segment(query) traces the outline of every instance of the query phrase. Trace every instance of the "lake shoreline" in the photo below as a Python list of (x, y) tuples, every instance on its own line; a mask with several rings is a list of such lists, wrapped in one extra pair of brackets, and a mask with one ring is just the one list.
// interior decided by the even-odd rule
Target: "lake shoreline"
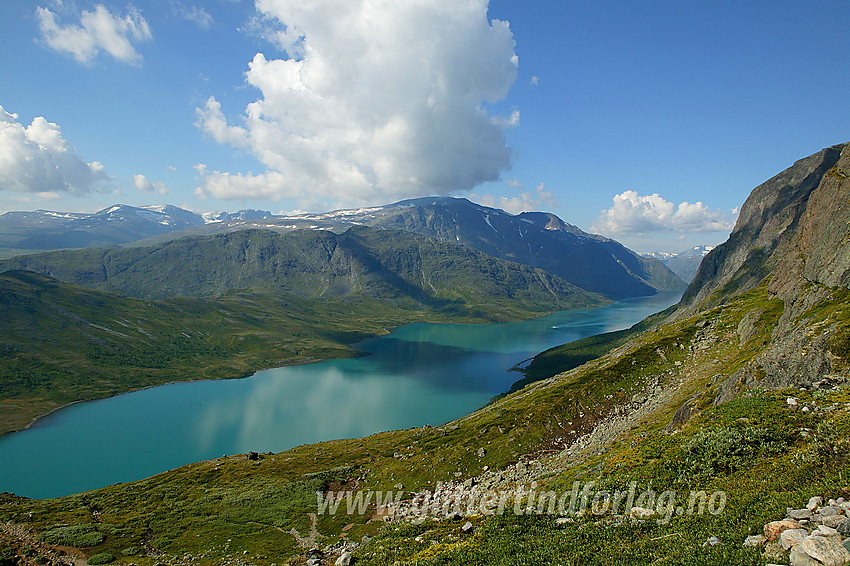
[[(520, 322), (549, 316), (558, 312), (572, 312), (570, 311), (554, 311), (550, 313), (539, 314), (527, 319), (520, 319), (497, 322), (474, 319), (445, 322), (413, 321), (396, 326), (383, 327), (381, 333), (371, 335), (347, 346), (352, 347), (352, 356), (345, 357), (339, 356), (332, 356), (325, 358), (309, 358), (287, 361), (270, 367), (261, 367), (243, 375), (231, 377), (175, 380), (128, 389), (109, 395), (75, 400), (56, 407), (46, 412), (33, 417), (25, 426), (6, 431), (0, 431), (0, 440), (8, 435), (29, 430), (39, 421), (59, 411), (77, 404), (104, 400), (157, 387), (180, 383), (220, 381), (248, 379), (260, 372), (272, 369), (290, 367), (328, 361), (364, 357), (372, 354), (359, 349), (357, 345), (373, 339), (388, 335), (408, 325), (424, 322), (431, 324), (457, 324), (472, 325), (501, 324), (509, 322)], [(603, 308), (618, 301), (613, 302), (586, 310)]]

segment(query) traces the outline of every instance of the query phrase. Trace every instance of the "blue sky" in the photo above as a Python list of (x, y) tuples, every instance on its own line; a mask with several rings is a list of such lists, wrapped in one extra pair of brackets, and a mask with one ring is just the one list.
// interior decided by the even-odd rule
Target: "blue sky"
[(139, 205), (169, 203), (199, 211), (263, 208), (277, 212), (382, 204), (414, 196), (450, 193), (515, 212), (525, 209), (549, 210), (583, 229), (604, 233), (639, 251), (679, 251), (695, 244), (723, 242), (749, 190), (797, 160), (827, 146), (850, 140), (850, 75), (845, 59), (850, 2), (794, 2), (601, 2), (445, 0), (390, 2), (375, 0), (246, 0), (94, 2), (4, 0), (0, 12), (0, 211), (30, 209), (93, 211), (117, 202)]

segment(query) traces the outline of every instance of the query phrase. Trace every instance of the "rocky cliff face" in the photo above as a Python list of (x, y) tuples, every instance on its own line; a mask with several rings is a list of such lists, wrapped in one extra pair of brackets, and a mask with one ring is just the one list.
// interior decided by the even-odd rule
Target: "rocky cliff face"
[[(848, 157), (846, 149), (847, 143), (828, 148), (797, 162), (791, 167), (755, 188), (742, 207), (736, 226), (727, 241), (710, 252), (705, 258), (683, 298), (683, 303), (692, 308), (727, 301), (735, 292), (750, 290), (772, 272), (789, 249), (789, 244), (798, 237), (798, 226), (802, 218), (809, 224), (815, 220), (814, 214), (823, 209), (825, 199), (834, 198), (838, 188), (833, 181), (842, 180), (833, 173), (828, 174), (838, 163), (844, 150), (845, 168)], [(828, 248), (831, 242), (823, 241), (816, 245), (821, 250)], [(846, 184), (843, 188), (846, 197), (848, 193)], [(815, 252), (814, 247), (810, 247), (808, 253)], [(830, 221), (838, 220), (831, 216)]]
[[(828, 148), (797, 162), (793, 166), (754, 189), (742, 208), (735, 228), (727, 241), (707, 255), (684, 297), (676, 316), (680, 317), (729, 303), (734, 297), (765, 284), (771, 297), (783, 301), (783, 311), (767, 348), (751, 362), (729, 377), (717, 401), (729, 398), (739, 386), (774, 388), (813, 384), (836, 374), (846, 373), (845, 365), (834, 353), (836, 336), (842, 329), (840, 321), (827, 319), (812, 328), (813, 308), (833, 296), (838, 290), (850, 287), (850, 143)], [(747, 341), (747, 325), (742, 322), (738, 339)], [(761, 314), (756, 307), (747, 318), (756, 322)]]

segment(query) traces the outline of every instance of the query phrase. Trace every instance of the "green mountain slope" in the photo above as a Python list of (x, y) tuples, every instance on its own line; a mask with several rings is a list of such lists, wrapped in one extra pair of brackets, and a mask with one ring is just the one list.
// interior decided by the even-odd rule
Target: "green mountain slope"
[[(847, 228), (850, 224), (850, 148), (842, 145), (833, 166), (810, 168), (808, 160), (786, 172), (791, 180), (754, 190), (727, 245), (706, 263), (677, 310), (588, 363), (530, 385), (450, 424), (304, 446), (276, 455), (224, 457), (191, 465), (141, 481), (48, 501), (27, 501), (8, 496), (0, 516), (25, 534), (6, 535), (9, 554), (36, 543), (43, 556), (60, 544), (81, 548), (86, 555), (112, 554), (119, 562), (209, 564), (238, 561), (251, 564), (306, 564), (311, 546), (326, 550), (326, 564), (348, 549), (360, 565), (598, 564), (759, 565), (790, 562), (779, 543), (742, 545), (746, 538), (816, 496), (850, 498), (847, 472), (850, 459), (850, 300)], [(399, 490), (407, 504), (439, 486), (444, 488), (426, 517), (407, 517), (368, 504), (364, 513), (318, 513), (317, 497), (350, 490)], [(575, 481), (588, 491), (581, 514), (534, 503), (527, 514), (527, 490), (569, 496)], [(464, 501), (455, 519), (452, 499), (476, 492), (504, 497), (504, 514), (481, 514)], [(767, 203), (782, 201), (761, 221), (747, 221)], [(744, 240), (761, 243), (762, 253), (742, 245)], [(708, 507), (691, 506), (704, 491)], [(782, 219), (783, 230), (774, 230), (769, 218)], [(626, 504), (629, 489), (639, 497)], [(631, 518), (634, 503), (642, 510)]]
[(370, 296), (405, 304), (424, 303), (438, 307), (451, 307), (453, 302), (486, 303), (494, 307), (500, 302), (519, 303), (536, 312), (603, 304), (606, 299), (581, 290), (561, 279), (536, 269), (491, 257), (463, 246), (402, 232), (356, 227), (340, 234), (324, 231), (304, 230), (281, 234), (266, 230), (248, 230), (205, 237), (187, 238), (148, 248), (73, 250), (18, 257), (0, 263), (0, 269), (23, 269), (46, 274), (66, 282), (140, 298), (195, 297), (214, 297), (245, 288), (284, 292), (312, 299)]

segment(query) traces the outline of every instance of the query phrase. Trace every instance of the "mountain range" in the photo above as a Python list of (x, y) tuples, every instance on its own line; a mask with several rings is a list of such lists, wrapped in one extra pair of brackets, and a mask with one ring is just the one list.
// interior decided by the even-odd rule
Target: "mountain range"
[[(684, 566), (778, 564), (825, 566), (850, 563), (847, 472), (850, 446), (850, 144), (840, 144), (801, 160), (752, 191), (728, 240), (707, 253), (680, 303), (626, 331), (600, 335), (538, 354), (552, 377), (535, 381), (454, 422), (301, 446), (279, 454), (235, 454), (192, 464), (140, 481), (42, 502), (0, 494), (0, 553), (51, 560), (68, 551), (97, 563), (131, 560), (142, 565), (162, 561), (190, 564), (236, 563), (354, 563), (366, 566), (429, 564), (680, 564)], [(37, 300), (56, 281), (21, 272), (6, 275), (18, 292)], [(362, 513), (345, 513), (345, 494), (398, 493), (399, 503), (385, 508), (366, 501)], [(452, 506), (474, 494), (506, 497), (503, 514)], [(321, 513), (317, 497), (340, 497), (339, 513)], [(422, 515), (401, 513), (423, 499), (432, 503)], [(367, 239), (378, 230), (358, 227), (345, 233)]]
[(490, 303), (508, 299), (527, 303), (527, 307), (538, 312), (603, 304), (606, 300), (600, 295), (594, 295), (542, 270), (499, 259), (455, 243), (436, 240), (408, 232), (357, 226), (339, 234), (322, 230), (297, 230), (286, 233), (249, 229), (206, 236), (188, 237), (151, 247), (103, 248), (58, 251), (12, 258), (0, 262), (0, 270), (23, 270), (41, 273), (65, 282), (137, 298), (162, 299), (177, 297), (212, 298), (243, 290), (281, 292), (309, 299), (332, 299), (365, 295), (386, 301), (425, 303), (434, 305), (464, 300), (471, 304)]
[(658, 259), (674, 272), (681, 279), (686, 282), (690, 282), (696, 273), (702, 260), (714, 247), (709, 245), (699, 245), (679, 253), (659, 252), (652, 252), (642, 253), (640, 256)]
[(498, 258), (541, 269), (587, 292), (617, 299), (654, 294), (658, 290), (682, 290), (685, 285), (677, 276), (655, 259), (640, 257), (614, 240), (586, 233), (549, 213), (525, 213), (514, 215), (458, 198), (437, 197), (410, 200), (379, 207), (280, 217), (271, 216), (267, 211), (248, 210), (206, 218), (172, 206), (138, 208), (119, 204), (92, 215), (63, 214), (40, 211), (33, 213), (10, 213), (0, 216), (0, 241), (9, 248), (38, 249), (84, 247), (89, 248), (120, 244), (143, 248), (152, 248), (187, 238), (257, 229), (286, 233), (298, 230), (327, 231), (339, 234), (352, 228), (363, 226), (392, 231), (398, 230), (464, 246)]

